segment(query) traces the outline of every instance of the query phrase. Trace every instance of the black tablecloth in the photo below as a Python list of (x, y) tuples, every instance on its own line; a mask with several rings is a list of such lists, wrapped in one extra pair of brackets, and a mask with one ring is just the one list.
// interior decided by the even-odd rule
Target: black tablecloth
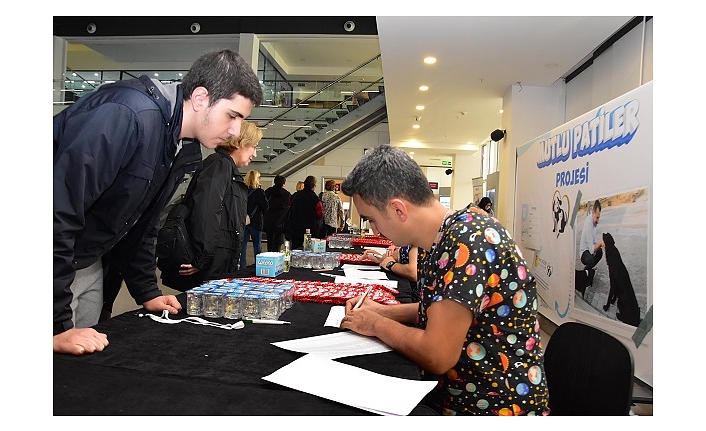
[[(127, 312), (96, 325), (95, 329), (108, 335), (110, 344), (103, 352), (82, 356), (54, 355), (54, 415), (365, 415), (369, 412), (265, 381), (263, 378), (303, 355), (276, 347), (269, 343), (337, 332), (341, 329), (323, 326), (331, 306), (326, 304), (295, 302), (291, 308), (282, 314), (281, 319), (291, 321), (292, 325), (276, 325), (248, 324), (241, 330), (228, 330), (189, 323), (163, 324), (139, 315), (146, 313), (143, 309)], [(394, 351), (378, 354), (342, 358), (338, 361), (382, 374), (409, 379), (419, 379), (418, 366)], [(332, 280), (310, 270), (294, 268), (277, 278)], [(409, 294), (409, 284), (402, 280), (400, 284), (400, 300), (404, 303)], [(170, 319), (185, 319), (185, 293), (177, 297), (182, 305), (182, 311)], [(329, 379), (332, 385), (346, 385), (335, 376), (319, 375), (310, 378)], [(242, 276), (254, 275), (254, 268), (250, 267), (241, 272)], [(209, 320), (225, 323), (234, 322), (225, 318)]]

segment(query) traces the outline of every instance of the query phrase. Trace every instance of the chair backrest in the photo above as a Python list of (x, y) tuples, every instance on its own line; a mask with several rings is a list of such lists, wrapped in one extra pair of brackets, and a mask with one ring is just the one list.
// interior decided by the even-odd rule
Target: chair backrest
[(557, 327), (547, 343), (544, 354), (544, 364), (549, 394), (549, 406), (553, 415), (629, 415), (632, 402), (634, 363), (631, 352), (623, 343), (604, 331), (578, 322), (566, 322)]

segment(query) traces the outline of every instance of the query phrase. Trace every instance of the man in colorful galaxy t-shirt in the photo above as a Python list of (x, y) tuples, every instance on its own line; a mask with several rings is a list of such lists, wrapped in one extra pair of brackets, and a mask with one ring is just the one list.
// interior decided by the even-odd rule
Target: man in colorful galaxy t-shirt
[(473, 310), (474, 319), (463, 345), (463, 351), (457, 364), (444, 374), (437, 376), (422, 369), (422, 379), (439, 380), (439, 385), (425, 399), (425, 403), (444, 414), (496, 414), (500, 415), (543, 414), (547, 409), (547, 389), (544, 373), (538, 320), (535, 282), (517, 246), (501, 224), (474, 205), (457, 212), (445, 219), (431, 251), (423, 252), (419, 260), (418, 276), (421, 299), (419, 307), (419, 327), (426, 328), (428, 306), (443, 298), (453, 299)]
[(351, 197), (360, 216), (368, 220), (375, 234), (383, 235), (395, 244), (405, 244), (418, 247), (419, 253), (417, 262), (419, 303), (385, 304), (359, 297), (349, 299), (345, 305), (346, 313), (339, 326), (363, 335), (376, 337), (393, 349), (416, 363), (422, 371), (422, 379), (439, 382), (422, 401), (421, 405), (444, 415), (545, 415), (549, 413), (546, 381), (543, 369), (543, 353), (540, 345), (536, 283), (510, 234), (497, 220), (473, 204), (458, 211), (445, 207), (434, 194), (424, 173), (418, 164), (401, 149), (388, 145), (380, 145), (364, 155), (341, 184), (342, 192)]

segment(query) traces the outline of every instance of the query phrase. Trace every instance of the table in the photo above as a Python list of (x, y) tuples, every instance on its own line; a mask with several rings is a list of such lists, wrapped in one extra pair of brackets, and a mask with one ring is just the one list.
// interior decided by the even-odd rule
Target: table
[[(241, 330), (229, 330), (187, 323), (160, 324), (147, 317), (138, 317), (145, 309), (127, 312), (98, 324), (95, 329), (108, 335), (110, 345), (102, 352), (85, 356), (53, 355), (54, 415), (284, 415), (291, 416), (314, 415), (371, 415), (369, 412), (268, 382), (261, 379), (303, 355), (276, 347), (269, 343), (337, 332), (341, 329), (323, 326), (331, 306), (326, 304), (295, 302), (291, 308), (282, 314), (281, 319), (291, 321), (292, 325), (262, 325), (248, 324)], [(394, 351), (378, 354), (341, 358), (337, 361), (382, 374), (408, 379), (419, 379), (419, 369), (414, 363)], [(330, 281), (330, 277), (322, 276), (309, 269), (292, 268), (290, 272), (277, 277)], [(409, 282), (399, 279), (400, 302), (409, 302)], [(177, 296), (183, 308), (173, 319), (185, 318), (185, 293)], [(254, 265), (237, 274), (243, 277), (255, 275)], [(335, 381), (335, 376), (310, 376), (332, 380), (332, 384), (346, 385)], [(233, 323), (227, 319), (208, 319), (222, 323)], [(422, 407), (421, 414), (427, 414)]]

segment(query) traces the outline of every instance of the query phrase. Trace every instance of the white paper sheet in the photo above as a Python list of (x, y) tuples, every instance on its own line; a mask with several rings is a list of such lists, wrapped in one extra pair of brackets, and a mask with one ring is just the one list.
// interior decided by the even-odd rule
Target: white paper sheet
[(437, 381), (408, 380), (383, 375), (314, 355), (308, 354), (283, 367), (271, 374), (261, 378), (267, 381), (317, 396), (383, 415), (408, 415), (427, 393), (435, 387)]
[(387, 274), (378, 268), (380, 267), (368, 267), (368, 269), (348, 268), (344, 268), (345, 277), (363, 279), (384, 280), (388, 280)]
[(324, 326), (339, 328), (342, 320), (345, 316), (345, 306), (332, 306), (330, 310), (326, 320)]
[(284, 349), (302, 353), (309, 353), (314, 354), (332, 359), (349, 356), (380, 353), (393, 350), (377, 338), (364, 336), (351, 331), (341, 331), (341, 332), (272, 343), (270, 344)]
[(343, 264), (341, 268), (345, 273), (345, 270), (350, 269), (366, 269), (370, 270), (371, 269), (375, 269), (374, 263), (372, 261), (370, 262), (374, 264), (373, 265), (369, 264)]
[(343, 276), (336, 276), (334, 280), (335, 283), (367, 284), (374, 284), (386, 286), (397, 289), (398, 284), (397, 280), (385, 280), (371, 279), (351, 278)]

